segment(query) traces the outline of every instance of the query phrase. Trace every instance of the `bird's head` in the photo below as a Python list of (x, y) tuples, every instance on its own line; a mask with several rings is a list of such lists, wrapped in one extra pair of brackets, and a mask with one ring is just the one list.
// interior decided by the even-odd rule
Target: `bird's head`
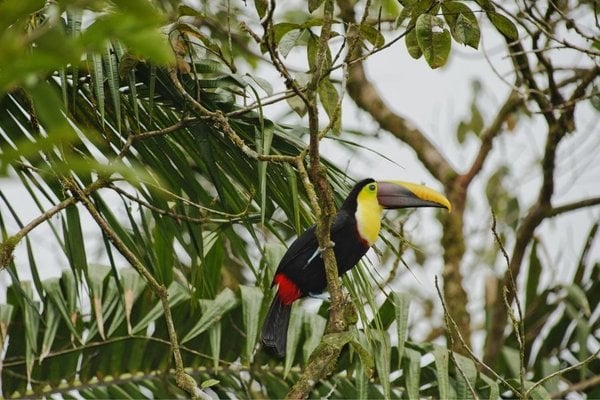
[(354, 213), (357, 223), (357, 230), (362, 240), (370, 247), (375, 241), (379, 233), (381, 222), (381, 214), (384, 209), (393, 209), (423, 207), (434, 207), (452, 209), (449, 200), (441, 194), (431, 189), (421, 185), (399, 181), (376, 181), (372, 179), (366, 179), (357, 183), (351, 191), (341, 208)]
[(448, 199), (443, 195), (434, 190), (422, 185), (401, 181), (376, 181), (372, 179), (366, 179), (357, 183), (348, 196), (346, 201), (348, 206), (354, 208), (360, 204), (364, 205), (369, 204), (373, 207), (380, 207), (386, 209), (394, 209), (424, 207), (429, 207), (446, 208), (449, 212), (451, 209), (451, 205)]

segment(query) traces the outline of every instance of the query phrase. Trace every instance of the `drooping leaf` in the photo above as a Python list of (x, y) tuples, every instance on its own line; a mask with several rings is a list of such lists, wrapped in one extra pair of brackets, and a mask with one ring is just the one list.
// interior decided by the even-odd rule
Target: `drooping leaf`
[(405, 39), (405, 43), (407, 50), (409, 54), (412, 58), (416, 59), (420, 58), (423, 54), (421, 49), (417, 40), (416, 31), (417, 30), (413, 29), (406, 34)]
[(372, 25), (364, 23), (359, 26), (359, 31), (361, 36), (371, 43), (375, 48), (379, 48), (385, 44), (385, 39), (382, 33)]
[(467, 45), (475, 49), (478, 48), (480, 37), (480, 30), (476, 16), (470, 8), (464, 3), (457, 1), (446, 1), (441, 4), (442, 10), (444, 14), (444, 18), (450, 28), (451, 34), (457, 42)]
[(409, 298), (406, 294), (397, 292), (393, 292), (392, 295), (395, 311), (395, 318), (397, 326), (398, 350), (398, 357), (400, 363), (402, 358), (408, 330), (408, 322), (409, 308), (410, 302)]
[(406, 375), (406, 388), (408, 396), (411, 399), (420, 397), (419, 393), (419, 389), (421, 380), (420, 371), (420, 365), (421, 355), (416, 351), (412, 349), (408, 348), (405, 351), (405, 356), (402, 363), (404, 371)]
[(519, 38), (518, 30), (513, 22), (505, 16), (494, 11), (489, 11), (487, 15), (491, 23), (495, 26), (497, 30), (509, 40), (513, 41)]
[(333, 83), (327, 78), (324, 78), (319, 84), (318, 91), (321, 102), (329, 118), (330, 122), (333, 121), (332, 129), (334, 133), (339, 133), (341, 128), (341, 107), (339, 107), (339, 95)]
[(437, 374), (438, 394), (440, 399), (445, 399), (450, 398), (449, 379), (449, 358), (448, 349), (440, 346), (435, 345), (433, 352), (436, 370)]
[(189, 332), (182, 338), (181, 342), (184, 343), (196, 337), (209, 328), (216, 322), (220, 320), (224, 314), (233, 308), (237, 304), (237, 300), (233, 291), (228, 288), (226, 288), (213, 300), (206, 301), (206, 307), (201, 319), (197, 322)]
[(264, 296), (261, 290), (257, 287), (252, 287), (243, 285), (240, 286), (241, 298), (243, 317), (244, 329), (246, 333), (245, 352), (245, 356), (248, 363), (251, 363), (258, 335), (261, 304)]
[(320, 7), (324, 0), (309, 0), (308, 3), (308, 11), (311, 13), (315, 11), (316, 9)]
[(442, 19), (438, 17), (428, 14), (422, 14), (417, 19), (415, 27), (417, 42), (427, 62), (431, 68), (438, 68), (445, 65), (451, 48), (451, 38), (450, 33), (445, 27)]
[(304, 317), (304, 312), (297, 302), (293, 302), (292, 307), (287, 334), (286, 351), (284, 365), (284, 376), (288, 375), (293, 365), (296, 356), (296, 352), (302, 331), (302, 325)]

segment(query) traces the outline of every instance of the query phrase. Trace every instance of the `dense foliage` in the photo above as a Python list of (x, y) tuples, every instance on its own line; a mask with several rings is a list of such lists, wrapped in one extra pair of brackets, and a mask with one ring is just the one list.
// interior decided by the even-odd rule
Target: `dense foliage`
[[(76, 396), (95, 398), (180, 397), (210, 393), (233, 398), (282, 398), (328, 346), (342, 350), (339, 359), (309, 388), (311, 397), (352, 398), (545, 398), (575, 391), (592, 398), (600, 396), (598, 346), (600, 290), (600, 262), (586, 257), (597, 236), (598, 222), (591, 223), (569, 283), (556, 286), (540, 279), (544, 267), (531, 210), (520, 211), (514, 194), (501, 190), (502, 170), (488, 179), (489, 203), (499, 213), (500, 227), (486, 233), (499, 239), (491, 252), (513, 276), (500, 284), (496, 302), (486, 310), (485, 337), (499, 340), (485, 346), (485, 363), (471, 351), (466, 301), (458, 305), (449, 285), (462, 283), (447, 272), (436, 302), (444, 307), (448, 341), (411, 342), (408, 321), (411, 295), (390, 289), (367, 261), (343, 279), (351, 300), (346, 308), (348, 329), (325, 335), (330, 302), (293, 308), (286, 359), (276, 360), (257, 350), (259, 329), (271, 296), (271, 279), (286, 242), (315, 221), (314, 175), (309, 174), (317, 138), (328, 137), (360, 154), (361, 146), (346, 139), (340, 110), (345, 92), (389, 132), (395, 130), (360, 101), (361, 87), (352, 79), (362, 61), (402, 38), (411, 57), (424, 58), (423, 68), (441, 68), (451, 56), (452, 43), (479, 48), (482, 23), (500, 33), (513, 51), (521, 44), (519, 32), (532, 33), (493, 1), (376, 1), (363, 3), (319, 1), (290, 5), (287, 13), (274, 13), (274, 2), (200, 2), (194, 7), (174, 1), (64, 1), (25, 1), (0, 3), (0, 59), (0, 100), (0, 172), (17, 181), (40, 217), (24, 219), (21, 201), (0, 190), (0, 271), (10, 282), (0, 308), (1, 385), (3, 397)], [(426, 145), (400, 135), (441, 182), (458, 210), (442, 222), (446, 266), (460, 265), (465, 249), (462, 220), (466, 202), (455, 173), (433, 158)], [(459, 141), (472, 132), (488, 147), (506, 120), (529, 101), (555, 106), (561, 117), (547, 116), (550, 138), (554, 128), (572, 132), (568, 97), (563, 108), (556, 106), (556, 82), (550, 80), (549, 89), (537, 88), (530, 99), (513, 95), (487, 129), (475, 104), (472, 118), (459, 127)], [(382, 235), (381, 261), (402, 264), (406, 241), (391, 222)], [(341, 166), (324, 157), (320, 160), (338, 204), (354, 181)], [(579, 101), (597, 99), (595, 66), (570, 77)], [(41, 245), (31, 238), (32, 230), (43, 229), (62, 271), (49, 279), (44, 272), (51, 263)], [(305, 49), (306, 73), (293, 75), (285, 64), (285, 57), (296, 48)], [(267, 64), (282, 76), (287, 88), (278, 94), (259, 71)], [(300, 117), (276, 121), (265, 110), (274, 102)], [(522, 239), (523, 252), (502, 256), (504, 241), (514, 239), (517, 250)], [(553, 14), (557, 24), (569, 21), (570, 9), (565, 5)], [(545, 218), (570, 210), (542, 208)], [(584, 53), (597, 58), (597, 40)], [(593, 6), (584, 2), (569, 7), (586, 10)], [(494, 324), (500, 324), (500, 338), (494, 335)], [(551, 192), (539, 201), (550, 205)], [(598, 205), (595, 198), (580, 207)], [(345, 71), (341, 82), (332, 74)], [(355, 13), (364, 17), (349, 23)], [(343, 45), (334, 44), (343, 35)]]

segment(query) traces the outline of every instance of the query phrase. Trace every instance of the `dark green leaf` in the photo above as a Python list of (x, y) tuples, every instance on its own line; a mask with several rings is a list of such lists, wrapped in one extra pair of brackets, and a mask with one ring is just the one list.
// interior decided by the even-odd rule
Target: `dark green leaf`
[(252, 360), (252, 355), (257, 341), (260, 317), (260, 312), (262, 301), (264, 296), (260, 288), (241, 285), (240, 287), (242, 307), (244, 328), (246, 334), (245, 357), (249, 364)]
[(182, 338), (181, 343), (185, 343), (199, 335), (205, 331), (222, 318), (224, 314), (233, 308), (238, 303), (234, 293), (228, 288), (226, 288), (213, 300), (206, 306), (206, 310), (200, 319), (188, 333)]
[(527, 276), (526, 288), (525, 301), (525, 310), (531, 310), (536, 301), (538, 293), (539, 283), (539, 279), (541, 275), (542, 270), (542, 266), (539, 258), (537, 252), (538, 241), (534, 240), (530, 251), (529, 264), (529, 268)]
[(341, 126), (341, 120), (339, 100), (339, 95), (336, 88), (328, 78), (324, 78), (319, 82), (318, 92), (321, 102), (329, 118), (329, 120), (334, 122), (332, 129), (335, 133), (339, 133)]
[(376, 48), (383, 46), (385, 43), (385, 39), (382, 33), (372, 25), (366, 23), (362, 23), (359, 28), (361, 36), (367, 40)]
[(480, 37), (480, 31), (477, 19), (476, 17), (469, 7), (463, 3), (456, 1), (448, 1), (442, 3), (442, 10), (444, 14), (444, 18), (450, 28), (452, 35), (457, 42), (464, 44), (476, 49), (478, 48)]
[(288, 328), (287, 336), (285, 360), (284, 363), (284, 376), (288, 375), (293, 365), (302, 331), (303, 316), (304, 312), (297, 302), (293, 302)]
[(451, 48), (451, 41), (450, 32), (444, 26), (443, 20), (438, 17), (428, 14), (423, 14), (418, 17), (416, 24), (416, 37), (420, 48), (427, 62), (431, 68), (438, 68), (445, 65)]
[(489, 19), (499, 32), (503, 35), (509, 40), (513, 41), (519, 39), (518, 31), (516, 27), (512, 21), (503, 15), (496, 12), (488, 12), (487, 15)]
[(416, 59), (420, 58), (423, 54), (417, 40), (416, 31), (415, 29), (410, 30), (405, 37), (405, 44), (408, 52), (410, 56)]
[(311, 13), (321, 6), (324, 0), (308, 0), (308, 9), (310, 13)]
[(446, 399), (450, 398), (449, 367), (448, 368), (449, 358), (449, 354), (447, 348), (436, 345), (434, 345), (433, 355), (437, 374), (438, 393), (440, 399)]
[(280, 53), (284, 58), (288, 56), (289, 52), (296, 46), (301, 43), (301, 36), (304, 30), (298, 29), (293, 29), (283, 35), (279, 43), (278, 49)]
[(268, 7), (268, 0), (254, 0), (255, 8), (259, 17), (262, 18), (264, 17), (267, 11)]

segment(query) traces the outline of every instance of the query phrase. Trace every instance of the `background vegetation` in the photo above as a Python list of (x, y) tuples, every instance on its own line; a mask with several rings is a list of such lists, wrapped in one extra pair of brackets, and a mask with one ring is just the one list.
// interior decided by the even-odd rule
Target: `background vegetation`
[[(600, 397), (599, 325), (600, 313), (600, 262), (589, 255), (597, 241), (598, 219), (589, 218), (580, 228), (589, 234), (561, 280), (544, 278), (550, 266), (538, 228), (547, 220), (600, 204), (600, 198), (580, 196), (566, 203), (556, 202), (557, 171), (565, 152), (558, 151), (567, 138), (598, 134), (597, 125), (590, 132), (577, 126), (580, 109), (597, 117), (600, 44), (597, 1), (457, 1), (405, 0), (276, 2), (264, 0), (182, 3), (175, 1), (0, 1), (0, 173), (17, 183), (27, 199), (11, 197), (0, 189), (0, 275), (10, 283), (0, 306), (1, 382), (3, 397), (78, 396), (96, 398), (215, 396), (245, 398), (320, 397), (343, 398), (532, 398), (563, 397), (570, 393), (589, 398)], [(270, 281), (286, 242), (317, 221), (320, 243), (328, 243), (328, 222), (353, 181), (333, 154), (320, 155), (320, 142), (326, 137), (361, 157), (382, 157), (362, 146), (369, 133), (346, 130), (344, 112), (349, 100), (384, 134), (412, 148), (422, 167), (441, 184), (453, 205), (453, 213), (436, 215), (442, 234), (427, 241), (439, 241), (443, 254), (426, 254), (410, 243), (410, 229), (388, 220), (376, 254), (344, 279), (345, 296), (337, 279), (330, 279), (331, 300), (314, 313), (301, 306), (293, 310), (286, 359), (272, 359), (257, 350), (259, 328), (271, 296)], [(422, 68), (442, 68), (459, 45), (477, 49), (485, 35), (503, 38), (502, 52), (513, 61), (510, 73), (502, 76), (510, 89), (503, 103), (490, 113), (482, 113), (476, 89), (469, 117), (458, 124), (456, 139), (472, 160), (455, 166), (448, 154), (405, 116), (388, 107), (364, 65), (387, 47), (423, 60)], [(530, 167), (539, 177), (524, 204), (511, 182), (514, 165), (507, 162), (490, 171), (485, 162), (512, 147), (510, 135), (524, 120), (535, 120), (542, 145), (538, 161)], [(395, 275), (430, 258), (443, 258), (444, 266), (439, 281), (432, 276), (424, 285), (437, 287), (438, 298), (394, 290)], [(425, 341), (413, 342), (408, 316), (410, 302), (443, 310), (442, 321), (432, 315)], [(473, 264), (491, 273), (485, 288), (485, 304), (473, 304), (466, 275)], [(483, 201), (495, 215), (483, 229), (472, 204)], [(45, 229), (58, 267), (30, 234)], [(330, 250), (324, 253), (330, 278), (335, 269)], [(36, 204), (38, 216), (28, 217), (23, 202)], [(485, 324), (476, 325), (472, 310), (484, 310)], [(287, 112), (275, 121), (274, 104)], [(471, 229), (469, 218), (478, 218), (478, 230)], [(589, 145), (578, 140), (572, 153)], [(410, 213), (402, 221), (414, 221), (418, 216)]]

